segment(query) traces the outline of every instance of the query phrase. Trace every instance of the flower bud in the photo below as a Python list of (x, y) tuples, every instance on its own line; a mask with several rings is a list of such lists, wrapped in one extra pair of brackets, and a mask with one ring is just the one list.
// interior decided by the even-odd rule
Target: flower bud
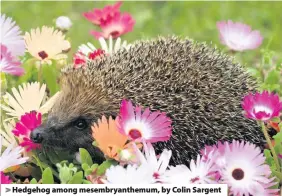
[(72, 23), (70, 19), (68, 19), (70, 18), (65, 16), (61, 16), (57, 18), (56, 21), (56, 27), (61, 30), (64, 31), (65, 31), (69, 30), (72, 25)]

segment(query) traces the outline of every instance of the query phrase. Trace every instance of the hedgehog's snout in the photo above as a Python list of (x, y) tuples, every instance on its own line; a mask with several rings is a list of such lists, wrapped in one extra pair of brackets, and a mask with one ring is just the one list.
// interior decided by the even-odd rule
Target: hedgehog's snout
[(41, 127), (38, 127), (34, 130), (32, 131), (30, 135), (30, 139), (35, 143), (42, 143), (43, 139), (44, 141), (43, 132), (44, 132), (43, 127), (39, 126)]

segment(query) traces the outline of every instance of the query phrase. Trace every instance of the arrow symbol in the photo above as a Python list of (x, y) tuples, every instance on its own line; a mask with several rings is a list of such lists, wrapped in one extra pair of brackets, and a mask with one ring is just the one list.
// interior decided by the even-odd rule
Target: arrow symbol
[(10, 192), (12, 190), (10, 188), (6, 188), (6, 192)]

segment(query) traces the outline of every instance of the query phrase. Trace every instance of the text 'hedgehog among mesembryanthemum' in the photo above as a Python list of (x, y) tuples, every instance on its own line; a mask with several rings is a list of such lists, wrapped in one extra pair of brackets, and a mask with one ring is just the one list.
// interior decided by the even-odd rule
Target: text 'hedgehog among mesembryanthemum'
[(196, 43), (191, 40), (174, 37), (161, 37), (157, 39), (146, 41), (140, 41), (132, 45), (129, 50), (122, 50), (110, 56), (106, 56), (88, 63), (85, 68), (75, 69), (71, 67), (63, 69), (61, 77), (61, 93), (50, 114), (46, 123), (34, 131), (34, 135), (40, 134), (41, 138), (36, 142), (41, 142), (45, 146), (51, 146), (69, 150), (74, 153), (80, 148), (85, 148), (93, 155), (93, 160), (99, 163), (103, 161), (104, 157), (101, 151), (92, 145), (91, 126), (95, 121), (103, 115), (110, 116), (118, 116), (121, 99), (127, 99), (138, 105), (149, 108), (153, 111), (159, 110), (166, 113), (172, 119), (173, 135), (169, 141), (155, 144), (156, 151), (160, 152), (165, 148), (172, 150), (172, 163), (177, 164), (186, 164), (199, 153), (200, 149), (205, 145), (214, 144), (218, 141), (245, 140), (260, 146), (264, 143), (263, 135), (255, 122), (245, 118), (242, 113), (241, 103), (242, 97), (248, 93), (256, 90), (256, 81), (249, 76), (238, 64), (233, 62), (231, 58), (202, 43)]

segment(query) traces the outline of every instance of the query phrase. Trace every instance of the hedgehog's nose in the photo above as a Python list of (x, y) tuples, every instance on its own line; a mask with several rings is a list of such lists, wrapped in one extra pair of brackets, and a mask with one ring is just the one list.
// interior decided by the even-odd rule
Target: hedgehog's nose
[(42, 133), (42, 129), (39, 127), (37, 128), (31, 132), (30, 137), (31, 140), (35, 143), (41, 143), (43, 140)]

